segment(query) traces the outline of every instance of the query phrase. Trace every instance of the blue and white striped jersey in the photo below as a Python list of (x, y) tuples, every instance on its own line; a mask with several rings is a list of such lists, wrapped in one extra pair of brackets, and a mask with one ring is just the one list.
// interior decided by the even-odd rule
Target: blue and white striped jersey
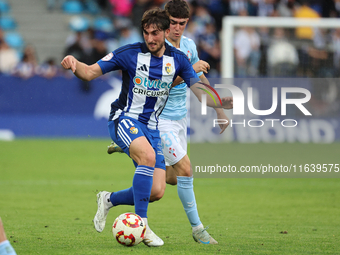
[(147, 126), (151, 129), (156, 129), (158, 124), (158, 117), (162, 111), (168, 98), (171, 87), (174, 79), (178, 76), (182, 77), (188, 85), (190, 83), (190, 79), (193, 78), (199, 79), (185, 54), (169, 45), (165, 44), (166, 48), (164, 55), (160, 58), (152, 55), (149, 51), (145, 43), (136, 43), (121, 47), (110, 53), (102, 59), (97, 62), (102, 70), (103, 74), (116, 70), (123, 70), (122, 87), (119, 98), (111, 104), (111, 111), (109, 121), (116, 119), (123, 115), (136, 119)]
[[(187, 102), (186, 98), (187, 92), (187, 84), (184, 82), (171, 89), (169, 97), (165, 107), (162, 112), (160, 118), (164, 119), (175, 120), (179, 120), (186, 117), (187, 111), (186, 102)], [(182, 35), (180, 42), (180, 50), (188, 57), (191, 64), (192, 65), (199, 61), (197, 49), (194, 41)], [(204, 73), (199, 71), (198, 76), (200, 76)], [(167, 43), (171, 45), (171, 43), (166, 40)]]

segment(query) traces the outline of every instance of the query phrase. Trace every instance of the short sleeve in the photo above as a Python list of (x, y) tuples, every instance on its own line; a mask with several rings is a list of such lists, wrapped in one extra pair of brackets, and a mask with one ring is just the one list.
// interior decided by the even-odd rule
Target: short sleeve
[[(185, 82), (188, 86), (189, 87), (200, 80), (198, 76), (194, 70), (188, 58), (183, 54), (182, 53), (179, 57), (180, 69), (178, 73), (179, 75)], [(193, 82), (190, 82), (190, 79), (194, 79)]]
[[(192, 55), (191, 64), (193, 65), (199, 61), (200, 59), (199, 60), (197, 49), (195, 44), (191, 39), (190, 48), (191, 52), (192, 50)], [(198, 76), (201, 76), (203, 74), (202, 70), (201, 72), (197, 73)]]
[(119, 55), (117, 55), (115, 51), (108, 54), (97, 62), (97, 63), (100, 67), (102, 70), (103, 74), (107, 73), (108, 72), (117, 70), (122, 69), (123, 71), (123, 68), (122, 63), (123, 63), (122, 59), (120, 59)]

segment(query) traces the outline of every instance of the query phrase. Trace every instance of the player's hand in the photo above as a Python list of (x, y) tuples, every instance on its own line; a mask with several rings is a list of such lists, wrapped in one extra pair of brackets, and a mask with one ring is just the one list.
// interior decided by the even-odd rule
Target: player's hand
[(193, 67), (193, 68), (197, 74), (198, 73), (201, 72), (208, 73), (208, 71), (210, 68), (210, 67), (209, 63), (206, 62), (202, 60), (200, 60), (194, 64)]
[(69, 55), (67, 56), (62, 60), (61, 64), (64, 68), (64, 69), (68, 70), (66, 69), (71, 69), (74, 74), (76, 70), (76, 65), (77, 61), (73, 56)]
[(224, 109), (232, 109), (233, 107), (233, 98), (231, 97), (226, 97), (222, 98), (222, 105)]
[(220, 130), (221, 128), (220, 134), (222, 134), (229, 125), (229, 119), (224, 112), (223, 109), (219, 108), (220, 109), (216, 110), (217, 115), (217, 119), (222, 120), (227, 120), (227, 122), (222, 124), (219, 124)]

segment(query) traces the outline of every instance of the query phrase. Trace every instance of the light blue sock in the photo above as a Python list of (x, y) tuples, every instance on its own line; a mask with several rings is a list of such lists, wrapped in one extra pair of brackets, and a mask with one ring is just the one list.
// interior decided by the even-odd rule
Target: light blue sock
[(193, 187), (193, 177), (177, 176), (177, 187), (178, 195), (181, 201), (188, 218), (191, 225), (193, 227), (199, 226), (201, 223), (198, 213)]
[(0, 255), (16, 255), (16, 252), (15, 251), (8, 240), (6, 240), (0, 243)]

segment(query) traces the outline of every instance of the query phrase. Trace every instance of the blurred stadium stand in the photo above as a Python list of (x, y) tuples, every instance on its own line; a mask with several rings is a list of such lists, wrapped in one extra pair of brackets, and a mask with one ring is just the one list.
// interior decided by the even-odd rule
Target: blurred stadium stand
[(18, 25), (17, 32), (21, 34), (25, 42), (25, 43), (34, 45), (38, 55), (38, 61), (42, 62), (51, 57), (55, 57), (59, 61), (63, 54), (64, 46), (66, 38), (69, 32), (68, 29), (68, 15), (61, 12), (49, 12), (46, 5), (46, 0), (32, 0), (28, 1), (18, 0), (7, 0), (11, 7), (11, 12)]

